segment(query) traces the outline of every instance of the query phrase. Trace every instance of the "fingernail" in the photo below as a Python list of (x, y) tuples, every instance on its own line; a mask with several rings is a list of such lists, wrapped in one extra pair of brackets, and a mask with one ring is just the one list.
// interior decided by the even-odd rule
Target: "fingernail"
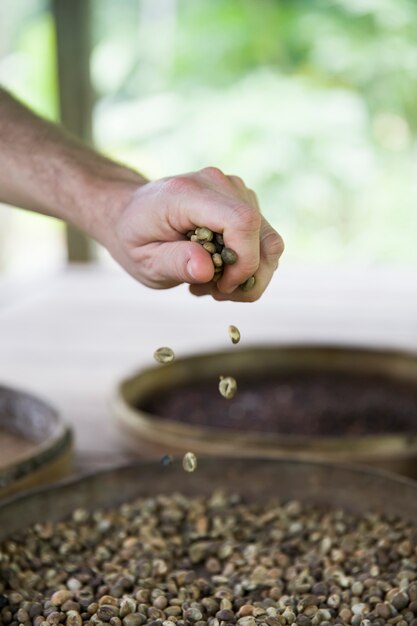
[(192, 280), (197, 280), (197, 279), (193, 266), (192, 259), (189, 259), (187, 263), (186, 269), (187, 273)]

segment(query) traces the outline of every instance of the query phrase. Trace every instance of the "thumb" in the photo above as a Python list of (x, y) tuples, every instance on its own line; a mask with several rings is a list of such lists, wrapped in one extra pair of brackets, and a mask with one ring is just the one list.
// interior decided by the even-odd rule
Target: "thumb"
[(158, 246), (158, 268), (157, 273), (159, 274), (161, 282), (176, 284), (185, 282), (191, 284), (207, 283), (212, 279), (214, 271), (212, 260), (208, 252), (203, 249), (201, 245), (193, 242), (178, 241), (163, 243)]

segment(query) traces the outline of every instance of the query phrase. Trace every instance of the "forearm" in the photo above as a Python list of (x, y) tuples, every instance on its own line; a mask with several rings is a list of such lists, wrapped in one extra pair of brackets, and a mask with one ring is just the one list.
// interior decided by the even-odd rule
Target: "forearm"
[(104, 157), (86, 146), (60, 128), (36, 116), (0, 88), (0, 201), (20, 207), (61, 218), (72, 223), (100, 241), (105, 242), (105, 228), (111, 228), (113, 217), (127, 203), (135, 189), (147, 181), (136, 172)]
[[(151, 288), (167, 288), (186, 282), (192, 284), (194, 295), (211, 295), (218, 300), (253, 301), (260, 297), (271, 279), (283, 249), (282, 239), (261, 215), (256, 196), (239, 177), (226, 175), (215, 167), (149, 182), (136, 172), (96, 153), (58, 127), (39, 118), (0, 89), (0, 201), (60, 218), (75, 225), (107, 247), (112, 256), (135, 278)], [(216, 283), (212, 281), (214, 273), (212, 257), (200, 244), (187, 240), (184, 233), (203, 225), (223, 236), (226, 245), (236, 251), (238, 259), (234, 265), (229, 266)], [(250, 293), (242, 292), (240, 285), (255, 274), (257, 283)]]

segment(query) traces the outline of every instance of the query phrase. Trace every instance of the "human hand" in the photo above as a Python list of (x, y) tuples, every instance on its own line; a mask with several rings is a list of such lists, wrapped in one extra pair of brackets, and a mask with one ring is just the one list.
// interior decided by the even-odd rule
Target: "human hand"
[[(134, 277), (147, 286), (158, 289), (173, 287), (183, 282), (190, 284), (190, 292), (197, 296), (210, 295), (216, 300), (255, 301), (260, 297), (270, 282), (284, 248), (283, 240), (280, 236), (261, 215), (255, 193), (246, 187), (242, 180), (235, 176), (226, 176), (216, 168), (209, 167), (197, 172), (162, 179), (139, 186), (126, 206), (116, 210), (111, 217), (110, 227), (106, 231), (104, 243), (116, 260)], [(187, 241), (186, 233), (198, 226), (204, 226), (223, 235), (226, 246), (236, 251), (239, 260), (233, 265), (226, 266), (223, 275), (217, 283), (212, 282), (214, 270), (210, 254), (198, 243)], [(255, 287), (246, 293), (239, 288), (253, 274), (256, 278)]]

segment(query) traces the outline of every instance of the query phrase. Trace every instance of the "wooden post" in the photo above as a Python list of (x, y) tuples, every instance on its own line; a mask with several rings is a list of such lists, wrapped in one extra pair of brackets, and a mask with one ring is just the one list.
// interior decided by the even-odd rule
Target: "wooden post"
[[(92, 118), (93, 94), (90, 77), (90, 52), (91, 48), (90, 27), (90, 0), (52, 0), (53, 13), (56, 27), (57, 45), (57, 59), (60, 105), (60, 115), (62, 123), (67, 129), (88, 143), (92, 143)], [(92, 243), (87, 237), (72, 226), (67, 226), (67, 245), (68, 261), (73, 262), (89, 262), (92, 257)]]

